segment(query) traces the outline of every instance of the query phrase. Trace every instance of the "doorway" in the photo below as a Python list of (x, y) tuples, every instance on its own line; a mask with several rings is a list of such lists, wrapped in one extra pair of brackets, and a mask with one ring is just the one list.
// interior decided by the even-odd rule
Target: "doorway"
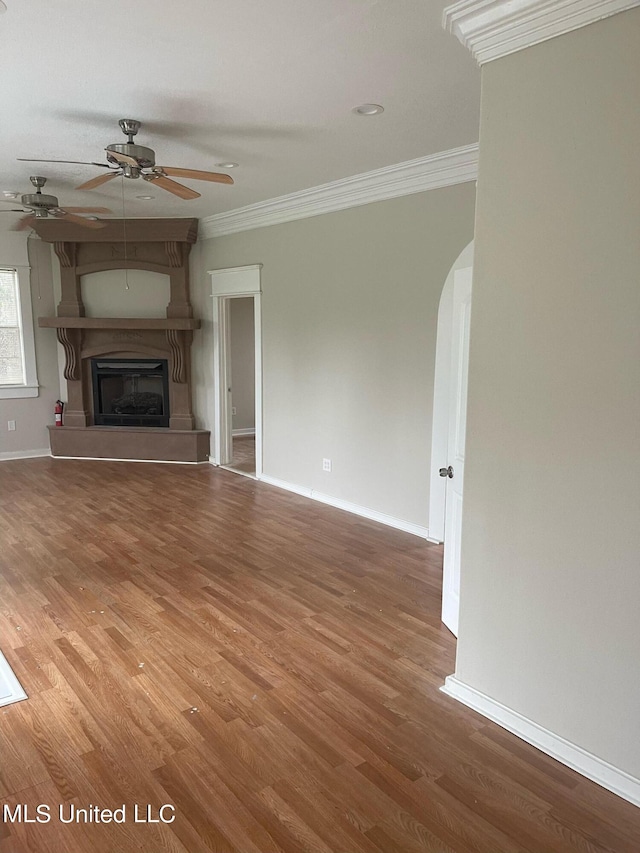
[(213, 451), (210, 462), (244, 476), (259, 478), (262, 472), (262, 372), (260, 264), (254, 266), (211, 271), (213, 307), (214, 363)]
[(230, 394), (232, 433), (232, 459), (225, 467), (238, 473), (255, 477), (256, 472), (255, 455), (255, 359), (254, 300), (252, 296), (229, 297), (229, 316)]

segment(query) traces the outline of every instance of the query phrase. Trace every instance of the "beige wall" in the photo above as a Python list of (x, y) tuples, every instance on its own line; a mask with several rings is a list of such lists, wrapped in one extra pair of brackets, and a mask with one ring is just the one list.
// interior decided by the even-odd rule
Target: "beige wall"
[[(31, 266), (31, 298), (35, 329), (35, 343), (38, 381), (40, 385), (38, 398), (0, 399), (0, 453), (15, 454), (25, 451), (34, 451), (50, 448), (46, 425), (54, 422), (54, 405), (60, 394), (57, 361), (57, 343), (54, 329), (39, 329), (37, 322), (38, 316), (51, 316), (55, 313), (52, 280), (52, 267), (51, 246), (33, 237), (28, 242), (29, 259)], [(7, 432), (8, 420), (16, 420), (16, 431)], [(3, 244), (4, 235), (0, 235), (0, 264)]]
[(232, 426), (234, 430), (255, 429), (255, 348), (254, 325), (254, 297), (230, 299), (230, 341), (232, 386), (232, 405), (236, 410), (236, 414), (232, 416)]
[[(264, 471), (267, 475), (426, 527), (429, 503), (429, 467), (437, 310), (442, 288), (451, 264), (473, 236), (475, 185), (469, 183), (202, 242), (194, 256), (192, 291), (197, 314), (207, 319), (195, 354), (196, 404), (200, 425), (211, 426), (212, 348), (210, 281), (204, 270), (263, 263)], [(332, 459), (333, 473), (322, 473), (322, 458)]]
[(640, 158), (637, 151), (640, 134), (640, 9), (635, 9), (484, 66), (471, 341), (460, 617), (457, 675), (460, 680), (628, 773), (640, 778), (640, 680), (637, 669), (640, 646), (640, 296)]

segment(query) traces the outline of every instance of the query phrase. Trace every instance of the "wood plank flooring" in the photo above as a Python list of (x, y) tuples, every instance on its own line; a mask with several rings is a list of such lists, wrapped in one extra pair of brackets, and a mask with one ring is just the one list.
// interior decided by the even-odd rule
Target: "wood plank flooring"
[[(302, 853), (488, 853), (637, 852), (640, 848), (640, 811), (578, 775), (437, 691), (454, 666), (455, 641), (439, 621), (441, 549), (420, 540), (217, 468), (37, 459), (0, 464), (0, 646), (31, 698), (0, 710), (0, 802), (11, 805), (51, 806), (51, 822), (0, 824), (0, 853)], [(126, 823), (59, 823), (59, 805), (67, 818), (71, 807), (127, 808)], [(134, 823), (133, 804), (155, 811), (165, 803), (176, 807), (174, 823)]]
[(233, 459), (231, 463), (224, 467), (238, 472), (251, 475), (255, 475), (256, 469), (255, 444), (255, 436), (235, 436), (232, 440)]

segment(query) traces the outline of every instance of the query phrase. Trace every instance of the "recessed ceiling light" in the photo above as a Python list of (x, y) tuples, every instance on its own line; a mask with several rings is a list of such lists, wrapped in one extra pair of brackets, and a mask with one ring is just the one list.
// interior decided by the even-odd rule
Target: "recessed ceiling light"
[(376, 104), (363, 104), (354, 108), (352, 112), (359, 115), (368, 116), (380, 114), (384, 112), (384, 108), (380, 105)]
[(138, 195), (135, 197), (141, 200), (152, 200), (154, 197), (155, 196), (147, 195)]
[(10, 199), (14, 199), (18, 197), (19, 193), (15, 191), (2, 191), (2, 194), (4, 198)]
[(217, 167), (222, 168), (229, 169), (238, 167), (239, 164), (234, 162), (223, 162), (215, 164)]

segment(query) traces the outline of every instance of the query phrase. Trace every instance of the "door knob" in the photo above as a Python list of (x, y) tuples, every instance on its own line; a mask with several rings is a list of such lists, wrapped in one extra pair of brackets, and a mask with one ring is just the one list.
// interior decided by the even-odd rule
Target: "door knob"
[(439, 473), (440, 477), (446, 477), (453, 478), (454, 474), (454, 472), (452, 466), (447, 466), (449, 467), (444, 467), (439, 469)]

